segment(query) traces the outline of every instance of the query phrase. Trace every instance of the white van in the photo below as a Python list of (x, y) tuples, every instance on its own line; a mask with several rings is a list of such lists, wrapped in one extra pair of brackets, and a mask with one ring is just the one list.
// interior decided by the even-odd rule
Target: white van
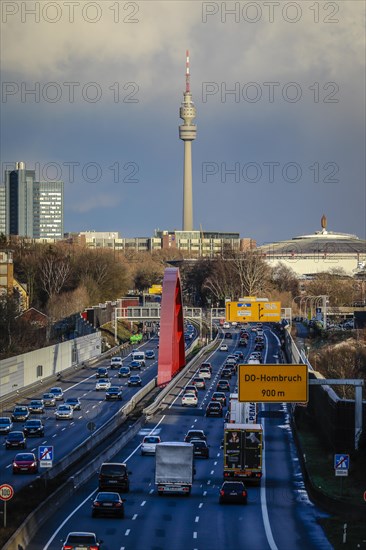
[(145, 367), (145, 360), (146, 360), (145, 356), (145, 352), (141, 351), (134, 351), (132, 354), (132, 361), (140, 361), (143, 367), (144, 365)]

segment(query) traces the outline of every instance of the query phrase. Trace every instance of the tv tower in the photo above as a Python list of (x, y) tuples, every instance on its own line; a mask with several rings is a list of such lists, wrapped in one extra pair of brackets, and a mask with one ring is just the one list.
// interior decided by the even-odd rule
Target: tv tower
[(192, 122), (196, 116), (196, 109), (192, 100), (192, 96), (190, 90), (190, 79), (189, 52), (187, 49), (186, 54), (186, 88), (183, 94), (184, 98), (180, 108), (180, 117), (183, 121), (183, 124), (179, 126), (179, 138), (184, 141), (184, 164), (183, 187), (183, 231), (193, 231), (193, 210), (192, 187), (192, 151), (191, 146), (192, 142), (196, 137), (196, 125)]

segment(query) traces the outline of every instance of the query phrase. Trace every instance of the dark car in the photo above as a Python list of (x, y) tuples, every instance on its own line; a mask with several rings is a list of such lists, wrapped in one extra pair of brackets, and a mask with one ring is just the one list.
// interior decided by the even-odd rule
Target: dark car
[(191, 429), (193, 430), (189, 430), (185, 436), (184, 441), (184, 442), (188, 443), (193, 439), (199, 439), (205, 441), (207, 440), (207, 438), (203, 430), (195, 430)]
[(44, 412), (44, 403), (42, 399), (38, 399), (36, 400), (32, 400), (29, 404), (28, 406), (30, 413), (43, 414)]
[(122, 518), (124, 517), (124, 504), (125, 500), (120, 497), (119, 493), (115, 492), (99, 492), (96, 496), (93, 502), (92, 507), (92, 518), (101, 515), (112, 515)]
[(40, 419), (30, 419), (25, 422), (24, 427), (24, 434), (27, 436), (38, 436), (43, 437), (44, 435), (44, 425)]
[(84, 550), (97, 550), (101, 547), (100, 545), (103, 541), (98, 539), (95, 533), (89, 532), (72, 532), (67, 535), (67, 537), (62, 546), (62, 550), (73, 550), (82, 548)]
[(99, 473), (98, 486), (100, 491), (111, 489), (109, 490), (120, 491), (129, 492), (129, 476), (132, 472), (128, 472), (126, 464), (122, 463), (103, 463), (100, 468)]
[(96, 372), (96, 378), (108, 378), (109, 376), (108, 369), (105, 367), (99, 367)]
[(228, 381), (226, 380), (221, 380), (223, 379), (219, 380), (216, 387), (216, 391), (230, 391), (230, 386)]
[(27, 406), (21, 406), (17, 405), (19, 406), (15, 406), (12, 412), (11, 418), (13, 422), (24, 421), (26, 421), (29, 417), (29, 410)]
[(143, 362), (139, 360), (132, 360), (129, 366), (131, 370), (141, 370), (142, 366), (143, 366)]
[(265, 345), (263, 342), (259, 342), (255, 344), (254, 351), (262, 351), (264, 349)]
[(73, 410), (81, 410), (81, 403), (79, 398), (77, 397), (70, 397), (66, 399), (65, 404), (71, 406)]
[(239, 481), (224, 481), (220, 489), (219, 496), (219, 503), (222, 504), (226, 502), (232, 503), (236, 503), (247, 504), (247, 491), (245, 486), (243, 482)]
[(24, 433), (21, 431), (11, 431), (7, 436), (5, 440), (5, 447), (6, 449), (17, 448), (26, 448), (26, 439)]
[(122, 400), (122, 391), (120, 387), (118, 386), (111, 386), (106, 392), (105, 400)]
[(142, 381), (140, 376), (138, 375), (131, 375), (128, 380), (128, 386), (142, 386)]
[(18, 453), (14, 458), (12, 464), (12, 470), (13, 474), (24, 473), (38, 473), (38, 461), (34, 453)]
[(226, 367), (221, 371), (221, 375), (222, 379), (231, 379), (232, 375), (232, 371), (231, 367)]
[(12, 430), (13, 426), (13, 424), (10, 418), (8, 417), (0, 417), (0, 434), (7, 434)]
[(214, 392), (212, 395), (211, 400), (213, 401), (217, 401), (221, 403), (222, 407), (226, 406), (227, 402), (226, 395), (224, 392)]
[(127, 366), (123, 366), (119, 369), (118, 374), (118, 376), (119, 378), (124, 377), (128, 377), (130, 374), (130, 368)]
[(145, 353), (145, 358), (148, 359), (155, 359), (155, 354), (154, 350), (146, 350)]
[(210, 371), (212, 375), (212, 367), (211, 363), (207, 362), (203, 362), (205, 363), (201, 363), (200, 368), (208, 368)]
[(209, 448), (206, 441), (199, 439), (191, 439), (190, 442), (193, 446), (194, 447), (193, 452), (194, 456), (197, 456), (209, 459)]
[(240, 337), (238, 344), (238, 346), (243, 347), (247, 347), (247, 339), (242, 337)]
[(207, 404), (205, 415), (208, 417), (215, 416), (222, 417), (223, 415), (223, 409), (221, 403), (217, 401), (212, 401)]
[(232, 339), (232, 333), (228, 332), (226, 332), (224, 336), (225, 339)]

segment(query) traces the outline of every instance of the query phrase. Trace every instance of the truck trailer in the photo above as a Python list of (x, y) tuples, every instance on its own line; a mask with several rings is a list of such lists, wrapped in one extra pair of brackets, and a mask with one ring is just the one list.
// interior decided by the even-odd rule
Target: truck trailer
[(248, 479), (260, 481), (262, 473), (263, 428), (261, 424), (237, 424), (225, 423), (224, 428), (224, 479)]
[(194, 464), (193, 445), (189, 443), (177, 442), (164, 442), (156, 445), (155, 458), (155, 482), (159, 495), (167, 493), (176, 493), (190, 495), (194, 474)]

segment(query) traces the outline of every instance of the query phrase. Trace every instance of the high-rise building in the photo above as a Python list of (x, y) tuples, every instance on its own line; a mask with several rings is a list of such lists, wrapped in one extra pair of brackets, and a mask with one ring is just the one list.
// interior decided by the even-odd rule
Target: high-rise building
[(192, 142), (196, 137), (196, 126), (193, 122), (196, 116), (196, 109), (193, 102), (190, 90), (190, 79), (189, 52), (187, 49), (186, 56), (186, 88), (183, 94), (184, 98), (180, 108), (180, 117), (183, 121), (183, 124), (179, 126), (179, 138), (184, 141), (184, 165), (183, 188), (183, 231), (193, 231), (193, 220), (192, 175)]
[(5, 234), (10, 235), (16, 235), (21, 237), (55, 239), (63, 239), (63, 224), (64, 210), (63, 197), (64, 189), (62, 181), (54, 181), (36, 182), (35, 170), (26, 170), (24, 162), (17, 162), (14, 170), (5, 170)]
[(0, 235), (3, 234), (5, 235), (6, 231), (6, 212), (5, 191), (5, 185), (0, 185)]

